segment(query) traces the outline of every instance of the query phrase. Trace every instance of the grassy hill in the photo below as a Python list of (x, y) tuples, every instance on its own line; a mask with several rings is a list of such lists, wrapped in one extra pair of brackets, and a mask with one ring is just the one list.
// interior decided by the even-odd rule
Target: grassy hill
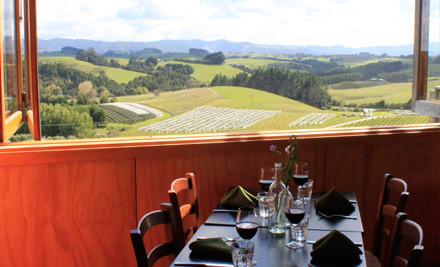
[[(375, 103), (383, 100), (387, 103), (406, 103), (412, 96), (412, 83), (408, 82), (409, 83), (395, 83), (383, 85), (362, 88), (356, 89), (330, 89), (329, 92), (333, 99), (339, 100), (343, 97), (346, 104), (350, 104)], [(432, 89), (436, 86), (440, 85), (440, 80), (432, 80), (428, 82), (428, 90)]]
[(243, 71), (242, 70), (237, 69), (225, 64), (223, 65), (212, 65), (198, 64), (182, 62), (174, 61), (160, 61), (158, 66), (163, 66), (169, 63), (174, 64), (183, 64), (192, 66), (195, 72), (191, 76), (200, 81), (208, 84), (211, 82), (215, 75), (220, 74), (225, 75), (229, 77), (232, 77)]
[(276, 63), (286, 63), (289, 61), (273, 60), (269, 59), (249, 58), (234, 58), (230, 59), (226, 59), (224, 64), (231, 65), (243, 65), (248, 68), (252, 69), (256, 69), (260, 67), (264, 67), (269, 64)]
[(132, 80), (137, 77), (148, 75), (143, 73), (116, 68), (101, 66), (94, 65), (90, 63), (83, 61), (77, 60), (73, 57), (39, 57), (39, 62), (44, 63), (61, 63), (70, 67), (83, 71), (97, 74), (101, 71), (104, 71), (109, 78), (114, 80), (119, 83), (126, 83)]

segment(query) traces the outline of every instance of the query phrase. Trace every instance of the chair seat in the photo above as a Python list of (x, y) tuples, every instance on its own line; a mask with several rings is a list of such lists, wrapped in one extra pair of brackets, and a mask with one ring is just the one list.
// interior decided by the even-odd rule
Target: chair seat
[(369, 251), (365, 251), (365, 258), (367, 267), (381, 267), (381, 264), (377, 257), (371, 252)]

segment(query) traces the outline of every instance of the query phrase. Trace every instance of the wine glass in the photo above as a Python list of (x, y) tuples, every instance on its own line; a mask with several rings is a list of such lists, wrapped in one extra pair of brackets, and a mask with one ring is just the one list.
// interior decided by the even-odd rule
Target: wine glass
[(270, 185), (273, 183), (274, 178), (274, 174), (275, 172), (273, 167), (262, 167), (260, 172), (259, 183), (259, 184), (263, 191), (268, 192), (269, 190)]
[(302, 248), (305, 243), (297, 241), (295, 235), (295, 231), (297, 226), (304, 218), (306, 213), (306, 209), (305, 204), (302, 197), (297, 195), (295, 196), (291, 196), (286, 198), (285, 213), (287, 218), (291, 224), (291, 229), (290, 234), (291, 232), (292, 241), (286, 244), (287, 247), (294, 249)]
[(305, 184), (307, 181), (309, 176), (308, 165), (306, 162), (296, 162), (298, 163), (294, 163), (293, 175), (293, 179), (297, 186), (301, 186)]
[[(241, 238), (245, 241), (245, 247), (248, 247), (249, 240), (253, 238), (257, 232), (258, 228), (258, 211), (256, 208), (240, 207), (238, 210), (236, 220), (236, 229)], [(257, 264), (257, 261), (253, 260), (251, 265), (253, 265)]]

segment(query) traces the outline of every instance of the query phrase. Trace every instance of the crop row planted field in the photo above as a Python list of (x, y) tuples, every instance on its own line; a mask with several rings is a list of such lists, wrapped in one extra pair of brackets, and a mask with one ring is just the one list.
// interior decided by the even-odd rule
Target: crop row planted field
[(203, 106), (184, 114), (159, 122), (140, 128), (139, 130), (156, 133), (165, 134), (194, 133), (205, 133), (236, 130), (243, 130), (260, 121), (280, 113), (280, 111), (259, 110), (253, 109), (237, 109), (223, 108), (207, 107)]
[(230, 65), (242, 65), (248, 68), (252, 69), (256, 69), (260, 67), (264, 67), (268, 65), (268, 64), (277, 63), (287, 63), (290, 61), (285, 61), (268, 59), (250, 58), (233, 58), (231, 59), (227, 59), (225, 60), (225, 64)]
[(106, 114), (106, 118), (108, 122), (118, 123), (131, 124), (162, 116), (162, 112), (152, 108), (148, 107), (135, 103), (124, 103), (119, 102), (115, 103), (111, 103), (105, 104), (100, 105), (103, 109)]
[(39, 57), (38, 60), (42, 63), (60, 63), (73, 68), (76, 69), (87, 72), (97, 74), (101, 71), (104, 71), (107, 76), (115, 81), (119, 83), (126, 83), (132, 80), (137, 77), (141, 76), (145, 76), (148, 74), (116, 68), (101, 66), (94, 65), (90, 63), (83, 61), (77, 60), (73, 57)]
[(333, 126), (336, 127), (355, 127), (376, 126), (397, 125), (420, 124), (424, 124), (429, 122), (429, 116), (419, 115), (392, 115), (388, 116), (383, 116), (375, 117), (354, 121), (350, 123), (346, 123)]

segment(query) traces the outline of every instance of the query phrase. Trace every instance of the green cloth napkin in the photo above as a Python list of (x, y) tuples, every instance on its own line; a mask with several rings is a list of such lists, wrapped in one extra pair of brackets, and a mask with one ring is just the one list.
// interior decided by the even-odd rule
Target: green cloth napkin
[(228, 207), (236, 208), (241, 207), (257, 207), (258, 199), (252, 194), (247, 191), (242, 187), (241, 186), (237, 186), (226, 193), (222, 198), (220, 203), (225, 206)]
[(192, 251), (191, 253), (191, 257), (201, 258), (214, 259), (218, 259), (231, 260), (232, 258), (231, 252), (233, 248), (229, 246), (220, 238), (207, 238), (205, 239), (201, 239), (190, 243), (189, 247)]
[(336, 230), (331, 231), (331, 232), (315, 242), (313, 245), (313, 249), (310, 253), (312, 258), (312, 263), (339, 264), (351, 265), (356, 264), (360, 262), (360, 255), (362, 252), (350, 239), (340, 232)]
[(355, 209), (353, 205), (342, 195), (334, 188), (333, 188), (315, 202), (315, 206), (316, 210), (327, 215), (336, 215), (334, 214), (343, 215), (348, 215), (352, 213)]

